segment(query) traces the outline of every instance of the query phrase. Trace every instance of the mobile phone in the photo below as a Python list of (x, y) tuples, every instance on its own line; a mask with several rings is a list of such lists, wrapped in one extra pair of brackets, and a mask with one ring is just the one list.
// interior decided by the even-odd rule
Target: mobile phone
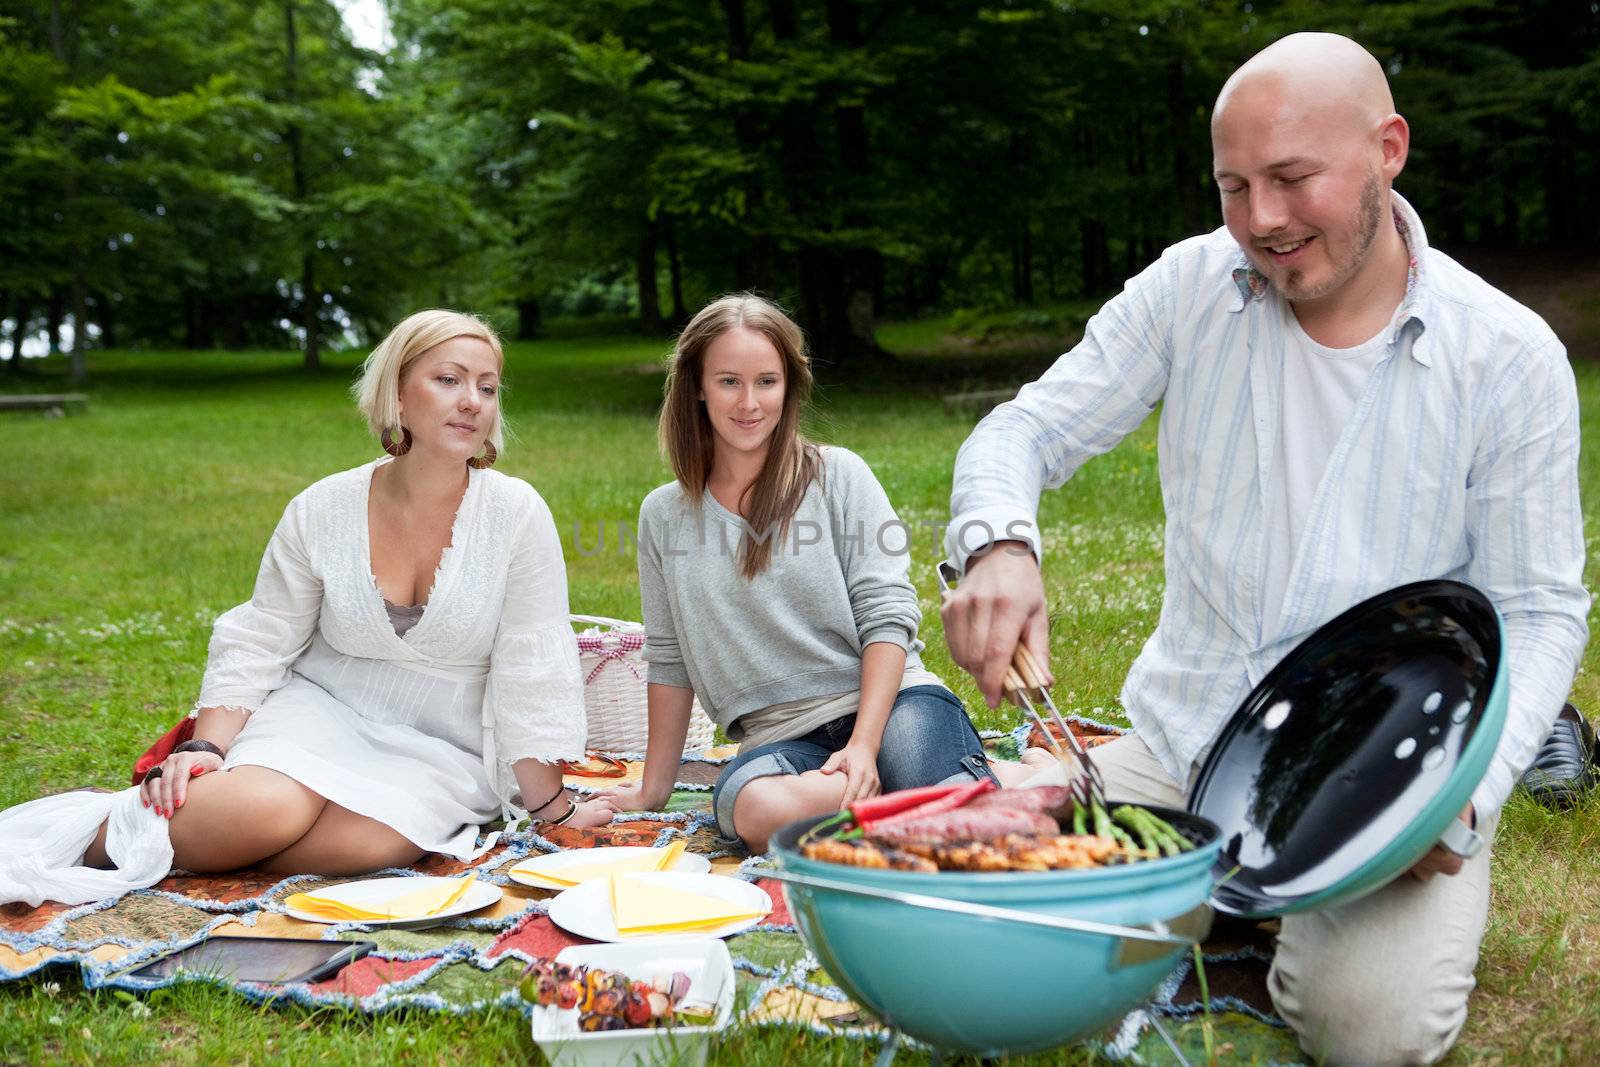
[(328, 941), (285, 938), (221, 936), (209, 938), (151, 961), (129, 973), (128, 978), (165, 979), (181, 973), (212, 976), (232, 981), (279, 984), (315, 981), (329, 977), (377, 947), (373, 941)]

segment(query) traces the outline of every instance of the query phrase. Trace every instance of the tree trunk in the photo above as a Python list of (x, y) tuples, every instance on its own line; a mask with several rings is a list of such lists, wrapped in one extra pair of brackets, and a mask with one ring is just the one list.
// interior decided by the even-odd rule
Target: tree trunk
[(32, 317), (32, 309), (26, 294), (18, 293), (15, 298), (14, 311), (14, 325), (11, 338), (11, 352), (10, 371), (14, 374), (21, 372), (23, 354), (22, 349)]
[(681, 262), (676, 238), (675, 225), (669, 222), (666, 231), (666, 240), (668, 257), (670, 289), (673, 306), (673, 322), (680, 327), (687, 323), (688, 315), (683, 294)]
[(87, 352), (89, 341), (87, 328), (86, 297), (85, 287), (81, 275), (75, 277), (71, 285), (70, 294), (71, 313), (73, 325), (73, 341), (70, 357), (70, 376), (74, 385), (81, 386), (87, 381)]
[[(1129, 129), (1130, 139), (1126, 146), (1125, 167), (1136, 196), (1142, 196), (1146, 185), (1145, 178), (1148, 172), (1143, 121), (1141, 114), (1136, 111)], [(1136, 212), (1123, 223), (1127, 228), (1124, 246), (1123, 277), (1132, 277), (1143, 268), (1147, 217), (1143, 212)]]
[(207, 293), (189, 290), (184, 297), (185, 331), (185, 347), (190, 350), (209, 350), (216, 347), (216, 308)]
[(1013, 287), (1014, 300), (1020, 304), (1031, 304), (1034, 300), (1033, 277), (1033, 255), (1031, 223), (1025, 216), (1015, 225), (1012, 244)]
[[(881, 286), (882, 260), (875, 248), (859, 247), (840, 249), (801, 248), (800, 253), (802, 307), (809, 305), (808, 325), (816, 352), (835, 378), (854, 377), (892, 365), (893, 359), (875, 340), (876, 293)], [(862, 205), (861, 190), (870, 176), (869, 136), (864, 105), (855, 103), (834, 107), (834, 130), (839, 160), (840, 190), (848, 206), (841, 219), (846, 228), (863, 231), (872, 225)], [(854, 0), (827, 0), (826, 13), (830, 43), (838, 50), (858, 49), (864, 44), (860, 23), (861, 6)]]
[[(83, 314), (84, 299), (83, 266), (88, 249), (75, 249), (75, 263), (69, 298), (74, 331), (74, 340), (70, 355), (70, 373), (73, 384), (81, 386), (88, 379), (84, 349), (87, 340)], [(61, 0), (51, 0), (49, 31), (52, 55), (67, 73), (69, 82), (75, 66), (77, 38), (76, 18), (70, 28), (67, 24)], [(57, 291), (51, 298), (51, 351), (62, 351), (61, 330), (63, 316), (61, 294)], [(78, 175), (75, 167), (68, 167), (63, 177), (62, 191), (66, 212), (73, 212), (76, 208)], [(64, 141), (70, 143), (72, 136), (72, 122), (63, 123), (61, 133)]]
[[(302, 255), (301, 305), (301, 325), (305, 334), (304, 365), (309, 371), (320, 368), (320, 297), (316, 289), (315, 268), (315, 240), (313, 231), (303, 235), (305, 243)], [(286, 130), (291, 159), (293, 194), (297, 204), (304, 208), (307, 199), (308, 183), (303, 153), (302, 132), (298, 119), (294, 117)], [(286, 50), (286, 79), (287, 99), (292, 109), (298, 104), (297, 79), (297, 33), (295, 23), (296, 0), (285, 0), (284, 15)]]
[(653, 225), (647, 221), (640, 237), (636, 251), (636, 268), (639, 311), (641, 325), (647, 332), (656, 333), (662, 329), (662, 324), (657, 276), (657, 240)]
[[(20, 340), (24, 326), (22, 316), (22, 301), (19, 295), (15, 309), (16, 319), (11, 331), (11, 358), (6, 368), (14, 374), (20, 364)], [(6, 290), (0, 290), (0, 322), (10, 316), (13, 311), (12, 294)]]
[[(1080, 218), (1081, 272), (1082, 296), (1097, 297), (1104, 295), (1108, 288), (1111, 271), (1107, 226), (1102, 218), (1086, 214)], [(1097, 146), (1093, 129), (1081, 123), (1078, 127), (1079, 141), (1079, 162), (1083, 173), (1092, 174), (1098, 165)], [(1098, 201), (1090, 206), (1090, 210), (1098, 210)]]
[(117, 340), (115, 328), (115, 316), (111, 299), (104, 294), (96, 298), (96, 318), (100, 327), (99, 348), (107, 350), (117, 348)]
[(520, 341), (527, 341), (537, 339), (542, 332), (542, 314), (539, 302), (536, 297), (525, 297), (517, 300), (518, 320), (516, 339)]
[[(763, 157), (759, 121), (747, 106), (734, 105), (733, 124), (736, 143), (752, 165), (747, 167), (743, 181), (744, 201), (742, 220), (748, 237), (739, 244), (734, 259), (735, 287), (760, 292), (770, 291), (773, 284), (775, 255), (772, 239), (765, 231), (766, 188), (760, 164)], [(728, 58), (736, 63), (750, 59), (750, 37), (745, 0), (722, 0), (728, 28)], [(676, 255), (675, 237), (670, 249)], [(680, 322), (685, 317), (674, 309)]]
[(1191, 151), (1191, 128), (1194, 118), (1194, 108), (1187, 91), (1184, 60), (1175, 56), (1168, 62), (1166, 83), (1170, 141), (1172, 146), (1172, 178), (1177, 191), (1181, 236), (1186, 237), (1201, 232), (1204, 224), (1199, 182)]
[(61, 341), (61, 334), (63, 318), (63, 299), (61, 293), (57, 290), (53, 290), (50, 295), (46, 307), (47, 337), (48, 349), (51, 354), (58, 354), (64, 350)]

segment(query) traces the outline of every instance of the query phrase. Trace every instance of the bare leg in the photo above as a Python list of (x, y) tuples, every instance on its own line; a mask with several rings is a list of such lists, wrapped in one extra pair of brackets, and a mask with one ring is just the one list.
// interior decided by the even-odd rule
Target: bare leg
[(775, 775), (752, 780), (739, 791), (734, 808), (735, 829), (752, 854), (765, 854), (770, 835), (785, 825), (803, 818), (838, 811), (842, 802), (846, 783), (843, 775), (825, 775), (817, 770), (797, 775)]
[(387, 825), (328, 801), (315, 822), (305, 834), (286, 848), (260, 862), (259, 867), (277, 873), (313, 873), (331, 875), (361, 874), (389, 867), (410, 865), (426, 854), (423, 850)]
[[(327, 802), (324, 798), (284, 774), (262, 767), (246, 766), (191, 779), (185, 803), (171, 816), (170, 829), (175, 866), (200, 873), (226, 871), (254, 864), (279, 852), (306, 834)], [(110, 869), (113, 865), (105, 848), (106, 826), (102, 824), (83, 859), (86, 866)]]
[(105, 847), (107, 832), (107, 823), (102, 821), (91, 844), (86, 852), (83, 862), (84, 866), (102, 869), (111, 869), (115, 866), (110, 859)]
[(327, 804), (326, 799), (282, 773), (257, 766), (244, 766), (192, 779), (184, 803), (169, 820), (175, 866), (200, 873), (226, 871), (252, 865), (283, 850), (306, 834)]

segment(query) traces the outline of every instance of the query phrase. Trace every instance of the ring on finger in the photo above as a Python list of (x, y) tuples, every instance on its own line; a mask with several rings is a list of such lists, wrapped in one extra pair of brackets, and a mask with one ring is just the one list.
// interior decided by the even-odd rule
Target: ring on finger
[(163, 768), (159, 765), (158, 765), (145, 774), (145, 781), (152, 781), (161, 778), (163, 774)]

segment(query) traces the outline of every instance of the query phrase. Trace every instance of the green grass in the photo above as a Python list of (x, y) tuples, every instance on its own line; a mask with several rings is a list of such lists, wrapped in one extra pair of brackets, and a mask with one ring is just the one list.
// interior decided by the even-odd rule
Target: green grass
[[(346, 392), (357, 360), (337, 355), (320, 375), (304, 375), (290, 353), (95, 353), (89, 411), (56, 419), (28, 413), (0, 419), (0, 806), (79, 785), (120, 786), (135, 755), (189, 706), (199, 685), (211, 618), (248, 595), (263, 546), (285, 502), (307, 483), (376, 455)], [(379, 1016), (257, 1008), (221, 992), (186, 986), (135, 1003), (58, 977), (0, 986), (0, 1062), (268, 1061), (434, 1062), (537, 1058), (522, 1022), (504, 1012), (464, 1019), (422, 1014)], [(667, 473), (654, 450), (654, 417), (666, 340), (617, 335), (572, 337), (510, 347), (506, 407), (517, 437), (499, 467), (534, 483), (549, 501), (566, 542), (574, 611), (638, 618), (633, 555), (616, 549), (616, 532)], [(1449, 1063), (1581, 1063), (1600, 1061), (1600, 941), (1593, 927), (1600, 886), (1600, 805), (1573, 815), (1549, 815), (1518, 798), (1507, 810), (1494, 862), (1495, 901), (1468, 1028)], [(1052, 651), (1063, 708), (1115, 719), (1121, 679), (1157, 619), (1161, 594), (1161, 512), (1153, 421), (1043, 501), (1049, 593), (1057, 614)], [(876, 469), (905, 521), (914, 525), (946, 520), (951, 463), (972, 419), (944, 412), (937, 393), (975, 381), (1020, 381), (1024, 358), (962, 363), (946, 353), (875, 386), (827, 389), (819, 398), (815, 435), (854, 448)], [(836, 1039), (767, 1031), (736, 1035), (717, 1063), (858, 1063), (868, 1050)], [(1011, 717), (981, 709), (972, 685), (948, 663), (936, 613), (937, 534), (920, 526), (911, 561), (923, 603), (929, 665), (955, 684), (984, 726), (1010, 726)], [(1600, 440), (1600, 368), (1579, 367), (1586, 441)], [(1600, 497), (1600, 451), (1589, 445), (1582, 465), (1592, 552)], [(1579, 705), (1600, 710), (1593, 649), (1575, 688)], [(60, 388), (59, 366), (34, 367), (32, 386)], [(1028, 1062), (1088, 1062), (1074, 1052)], [(606, 546), (591, 552), (604, 523)]]

